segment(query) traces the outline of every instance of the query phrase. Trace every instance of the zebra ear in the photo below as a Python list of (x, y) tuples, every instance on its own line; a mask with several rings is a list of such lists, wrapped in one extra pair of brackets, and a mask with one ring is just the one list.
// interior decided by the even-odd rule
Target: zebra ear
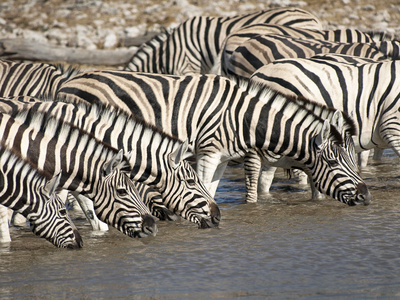
[(336, 110), (331, 120), (331, 124), (337, 128), (338, 132), (342, 133), (344, 128), (344, 120), (342, 112), (338, 110)]
[(60, 172), (60, 173), (56, 175), (46, 183), (44, 187), (44, 191), (49, 197), (55, 193), (58, 189), (60, 184), (62, 172)]
[(330, 127), (331, 125), (328, 120), (325, 120), (321, 131), (316, 137), (315, 142), (318, 148), (321, 149), (323, 145), (324, 144), (325, 144), (328, 139), (330, 135)]
[(122, 148), (121, 150), (119, 150), (117, 154), (107, 162), (104, 164), (103, 175), (106, 176), (110, 174), (115, 170), (118, 168), (120, 168), (120, 164), (124, 162), (124, 152)]
[(175, 166), (177, 165), (183, 160), (188, 149), (188, 140), (186, 139), (175, 151), (170, 154), (170, 158), (173, 162)]

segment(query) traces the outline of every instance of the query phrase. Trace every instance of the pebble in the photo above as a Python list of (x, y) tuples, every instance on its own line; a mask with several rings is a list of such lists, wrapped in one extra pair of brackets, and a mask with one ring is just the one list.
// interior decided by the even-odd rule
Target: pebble
[(231, 16), (252, 12), (258, 9), (265, 9), (282, 5), (300, 7), (314, 13), (322, 22), (326, 29), (344, 28), (349, 27), (364, 30), (386, 30), (390, 32), (400, 32), (400, 24), (396, 23), (400, 19), (400, 9), (395, 2), (386, 5), (386, 9), (379, 10), (373, 3), (366, 5), (361, 5), (361, 1), (342, 0), (333, 8), (328, 0), (317, 1), (287, 0), (256, 0), (247, 2), (238, 0), (207, 1), (189, 0), (146, 1), (96, 0), (87, 1), (79, 0), (64, 0), (59, 2), (56, 7), (50, 6), (49, 1), (37, 0), (18, 1), (14, 0), (8, 0), (0, 5), (0, 38), (24, 38), (55, 45), (79, 47), (86, 49), (112, 49), (117, 48), (121, 39), (144, 35), (148, 31), (160, 31), (162, 27), (175, 27), (188, 18), (196, 15)]

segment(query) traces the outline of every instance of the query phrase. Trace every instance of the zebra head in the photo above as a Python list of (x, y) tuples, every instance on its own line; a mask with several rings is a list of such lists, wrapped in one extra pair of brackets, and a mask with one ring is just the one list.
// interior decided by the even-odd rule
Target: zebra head
[(131, 168), (129, 162), (130, 153), (125, 154), (121, 149), (117, 154), (104, 164), (102, 187), (103, 191), (101, 199), (94, 199), (94, 207), (97, 217), (130, 237), (140, 237), (155, 236), (157, 232), (157, 226), (149, 210), (142, 200), (134, 184), (130, 178)]
[[(193, 168), (184, 158), (184, 156), (188, 148), (188, 142), (185, 141), (173, 152), (169, 154), (170, 172), (175, 175), (170, 177), (169, 181), (167, 184), (175, 186), (173, 194), (168, 195), (171, 200), (166, 203), (166, 207), (175, 213), (194, 223), (198, 224), (199, 228), (210, 228), (218, 226), (221, 218), (220, 211), (216, 203), (209, 193), (207, 189), (202, 182)], [(179, 184), (173, 181), (177, 178), (179, 180)]]
[(68, 215), (67, 210), (63, 202), (56, 193), (61, 177), (61, 172), (44, 185), (40, 187), (40, 193), (46, 200), (41, 212), (31, 212), (28, 216), (31, 226), (31, 230), (37, 235), (46, 239), (59, 248), (66, 248), (73, 249), (80, 248), (84, 245), (82, 239), (77, 229)]
[(312, 147), (315, 154), (315, 161), (311, 168), (311, 174), (315, 187), (321, 192), (351, 206), (361, 204), (368, 205), (372, 198), (366, 185), (360, 177), (355, 158), (354, 143), (350, 134), (346, 134), (344, 138), (340, 133), (340, 128), (338, 128), (340, 122), (335, 125), (329, 123), (326, 119), (323, 124), (321, 132), (312, 140), (313, 145)]

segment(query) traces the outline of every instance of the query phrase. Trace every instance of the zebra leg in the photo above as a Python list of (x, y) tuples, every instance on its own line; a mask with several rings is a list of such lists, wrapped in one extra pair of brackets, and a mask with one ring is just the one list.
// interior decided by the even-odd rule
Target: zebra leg
[(14, 212), (12, 216), (12, 224), (17, 227), (27, 227), (27, 221), (25, 217), (21, 214), (16, 212)]
[(382, 160), (383, 153), (384, 149), (378, 148), (374, 148), (374, 152), (373, 157), (374, 160)]
[(298, 169), (294, 169), (293, 172), (293, 174), (296, 180), (299, 185), (303, 185), (303, 186), (308, 184), (308, 177), (306, 173)]
[(107, 231), (108, 229), (108, 225), (98, 219), (94, 211), (93, 201), (92, 201), (86, 197), (80, 194), (75, 192), (71, 192), (74, 197), (76, 198), (82, 209), (86, 217), (91, 225), (93, 230), (98, 231)]
[(261, 193), (269, 193), (272, 182), (274, 178), (274, 174), (275, 174), (277, 168), (276, 167), (265, 165), (267, 166), (263, 166), (261, 172), (260, 171), (260, 176), (258, 182), (258, 192)]
[(361, 167), (366, 167), (368, 162), (368, 159), (370, 151), (368, 150), (364, 151), (363, 151), (359, 153), (358, 154), (358, 165)]
[(261, 159), (255, 150), (251, 150), (245, 155), (244, 159), (245, 181), (247, 193), (246, 196), (246, 202), (257, 202), (258, 198), (257, 190), (261, 169)]
[(0, 205), (0, 242), (10, 242), (11, 240), (11, 238), (9, 228), (9, 217), (8, 208), (2, 205)]

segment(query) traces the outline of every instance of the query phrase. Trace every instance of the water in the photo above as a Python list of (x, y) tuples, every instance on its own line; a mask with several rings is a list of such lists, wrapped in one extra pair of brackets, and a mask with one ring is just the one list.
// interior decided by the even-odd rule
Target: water
[(44, 240), (36, 237), (27, 229), (12, 229), (12, 243), (0, 245), (0, 299), (204, 299), (229, 299), (233, 298), (266, 299), (387, 299), (400, 298), (400, 204), (398, 198), (400, 192), (399, 159), (386, 152), (382, 163), (373, 163), (362, 172), (373, 196), (373, 202), (367, 207), (349, 207), (329, 198), (310, 202), (308, 189), (299, 187), (280, 173), (269, 196), (264, 196), (257, 204), (247, 204), (243, 201), (245, 194), (242, 168), (229, 168), (216, 196), (223, 218), (218, 229), (200, 230), (186, 221), (168, 222), (158, 222), (159, 232), (155, 238), (131, 239), (112, 229), (105, 233), (93, 233), (83, 219), (74, 219), (85, 242), (84, 248), (76, 251), (56, 248)]

